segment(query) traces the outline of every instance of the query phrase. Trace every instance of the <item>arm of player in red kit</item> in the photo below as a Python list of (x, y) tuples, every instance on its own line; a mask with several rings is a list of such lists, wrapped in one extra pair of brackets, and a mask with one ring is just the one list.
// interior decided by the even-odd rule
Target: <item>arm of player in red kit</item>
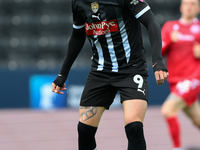
[(194, 43), (193, 50), (194, 57), (197, 59), (200, 59), (200, 43), (199, 43), (195, 41)]
[(162, 43), (162, 55), (165, 55), (168, 51), (169, 49), (168, 48), (171, 44), (172, 43), (171, 36), (171, 29), (169, 25), (169, 22), (166, 22), (163, 26), (161, 31)]
[(161, 35), (161, 31), (160, 26), (156, 20), (151, 10), (148, 10), (147, 12), (142, 15), (139, 19), (140, 22), (147, 28), (151, 45), (152, 49), (152, 55), (153, 69), (154, 71), (157, 84), (159, 85), (163, 84), (166, 79), (167, 79), (168, 75), (168, 71), (163, 62), (162, 57), (162, 48)]
[(81, 50), (85, 42), (86, 36), (85, 32), (85, 28), (84, 27), (80, 29), (77, 29), (73, 28), (72, 34), (69, 41), (68, 46), (68, 47), (64, 61), (62, 65), (62, 67), (59, 74), (58, 74), (57, 78), (53, 81), (52, 86), (52, 92), (58, 93), (59, 94), (63, 94), (62, 90), (63, 91), (66, 90), (65, 85), (66, 84), (64, 84), (68, 76), (68, 74), (73, 63), (77, 57)]

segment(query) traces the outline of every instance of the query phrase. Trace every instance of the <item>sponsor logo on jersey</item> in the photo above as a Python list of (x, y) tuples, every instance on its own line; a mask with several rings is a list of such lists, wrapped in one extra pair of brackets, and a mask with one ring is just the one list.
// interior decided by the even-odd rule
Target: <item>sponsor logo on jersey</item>
[(194, 41), (195, 39), (196, 38), (192, 35), (179, 33), (178, 36), (178, 40), (183, 41)]
[(136, 5), (140, 2), (139, 1), (143, 2), (143, 0), (133, 0), (129, 3), (132, 4)]
[(183, 34), (184, 33), (179, 32), (180, 26), (178, 24), (174, 24), (172, 28), (173, 30), (172, 34), (174, 32), (178, 33), (177, 34), (176, 36), (177, 40), (182, 41), (194, 41), (195, 39), (194, 35), (192, 35), (195, 34), (196, 32), (196, 34), (199, 33), (200, 29), (198, 25), (194, 25), (190, 27), (190, 30), (193, 34)]
[(119, 31), (118, 25), (116, 19), (108, 21), (94, 22), (96, 23), (85, 23), (86, 34), (89, 35), (103, 35), (110, 32), (114, 32)]
[(94, 13), (95, 13), (99, 10), (99, 6), (98, 2), (92, 2), (91, 4), (91, 8)]

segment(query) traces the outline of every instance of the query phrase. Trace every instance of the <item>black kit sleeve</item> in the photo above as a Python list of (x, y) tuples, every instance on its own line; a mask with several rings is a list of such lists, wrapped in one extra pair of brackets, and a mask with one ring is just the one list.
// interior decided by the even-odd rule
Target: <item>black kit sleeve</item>
[(76, 7), (76, 1), (74, 0), (72, 0), (72, 5), (73, 23), (73, 27), (72, 34), (69, 41), (68, 46), (66, 53), (66, 55), (60, 71), (60, 72), (57, 77), (54, 81), (54, 82), (57, 86), (62, 87), (68, 76), (68, 74), (73, 63), (77, 57), (81, 50), (85, 42), (86, 37), (85, 28), (85, 22), (83, 18), (79, 12), (78, 11)]
[(74, 28), (72, 32), (72, 34), (68, 44), (68, 49), (67, 49), (65, 58), (61, 68), (60, 72), (57, 77), (54, 81), (54, 82), (57, 86), (62, 87), (62, 86), (66, 80), (70, 69), (73, 63), (77, 57), (83, 46), (85, 42), (86, 36), (85, 32), (85, 28), (77, 29)]
[(150, 41), (152, 49), (152, 60), (154, 73), (156, 71), (160, 71), (160, 70), (168, 72), (163, 62), (162, 57), (162, 45), (161, 34), (161, 30), (160, 26), (156, 20), (151, 10), (148, 10), (147, 12), (142, 15), (139, 19), (140, 22), (147, 28)]
[(160, 26), (156, 20), (153, 13), (152, 12), (149, 5), (143, 0), (124, 0), (125, 4), (135, 17), (137, 19), (147, 28), (150, 41), (152, 49), (152, 56), (153, 70), (155, 71), (153, 72), (162, 70), (163, 71), (167, 71), (162, 59), (162, 45), (161, 34), (161, 30)]

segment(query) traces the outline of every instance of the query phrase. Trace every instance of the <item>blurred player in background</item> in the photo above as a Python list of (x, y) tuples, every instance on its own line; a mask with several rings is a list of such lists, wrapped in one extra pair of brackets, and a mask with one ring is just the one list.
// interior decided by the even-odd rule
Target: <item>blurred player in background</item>
[(200, 129), (200, 109), (198, 101), (198, 97), (200, 92), (200, 23), (197, 17), (200, 11), (200, 0), (182, 0), (180, 8), (181, 16), (180, 20), (174, 21), (169, 21), (165, 23), (162, 29), (162, 53), (167, 56), (167, 66), (170, 74), (168, 79), (170, 87), (171, 93), (163, 104), (162, 107), (162, 113), (165, 118), (169, 128), (169, 132), (172, 139), (173, 143), (174, 150), (181, 150), (181, 140), (180, 127), (179, 122), (177, 116), (180, 111), (183, 110), (187, 116), (191, 119), (194, 124)]
[(147, 74), (147, 69), (145, 55), (145, 51), (142, 44), (141, 29), (140, 22), (147, 28), (152, 46), (153, 54), (152, 60), (153, 62), (153, 69), (155, 73), (156, 80), (159, 85), (164, 83), (168, 75), (168, 72), (162, 61), (161, 47), (161, 32), (160, 27), (155, 18), (148, 4), (142, 0), (97, 0), (93, 1), (89, 0), (72, 0), (73, 20), (73, 31), (68, 46), (67, 53), (60, 72), (58, 76), (52, 84), (52, 91), (62, 95), (62, 91), (66, 89), (64, 83), (66, 80), (72, 64), (84, 45), (86, 34), (90, 42), (93, 51), (92, 66), (80, 101), (78, 130), (79, 138), (79, 150), (96, 150), (96, 146), (95, 135), (99, 122), (104, 111), (109, 108), (112, 103), (118, 90), (120, 93), (122, 106), (124, 110), (125, 130), (128, 140), (128, 150), (146, 150), (146, 145), (143, 133), (143, 120), (146, 112), (148, 95)]

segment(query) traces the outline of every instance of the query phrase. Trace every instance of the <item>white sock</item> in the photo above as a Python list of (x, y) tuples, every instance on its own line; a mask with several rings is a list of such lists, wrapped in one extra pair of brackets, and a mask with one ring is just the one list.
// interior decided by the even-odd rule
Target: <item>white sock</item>
[(97, 150), (97, 148), (93, 149), (96, 150)]

